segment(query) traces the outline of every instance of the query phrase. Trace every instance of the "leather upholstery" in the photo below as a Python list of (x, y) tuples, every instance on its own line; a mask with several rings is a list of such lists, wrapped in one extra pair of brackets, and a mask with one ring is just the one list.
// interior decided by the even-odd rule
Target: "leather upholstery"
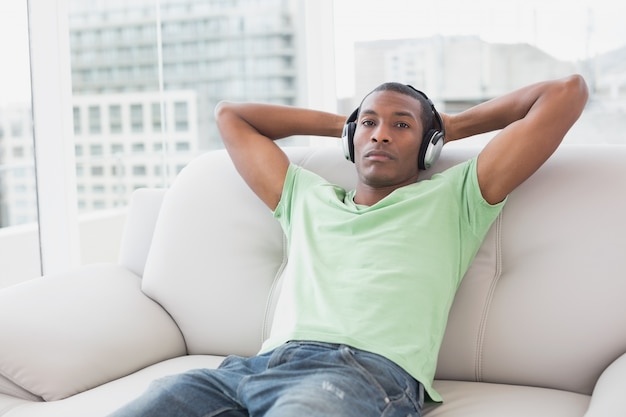
[[(0, 416), (102, 416), (139, 393), (153, 378), (199, 366), (215, 367), (226, 354), (254, 355), (268, 333), (286, 259), (284, 236), (268, 209), (249, 191), (222, 150), (199, 156), (183, 170), (169, 190), (138, 190), (130, 208), (119, 265), (96, 265), (74, 271), (49, 283), (46, 277), (19, 289), (20, 297), (43, 300), (48, 291), (59, 291), (67, 302), (56, 310), (72, 320), (42, 321), (44, 314), (29, 319), (15, 299), (15, 289), (0, 290)], [(513, 192), (502, 213), (489, 232), (455, 299), (439, 359), (436, 386), (446, 401), (425, 411), (427, 417), (511, 417), (532, 415), (550, 417), (610, 417), (626, 415), (626, 404), (621, 393), (626, 382), (626, 221), (626, 146), (564, 146), (530, 179)], [(354, 168), (336, 147), (286, 149), (292, 160), (347, 188), (355, 186)], [(73, 361), (68, 353), (52, 378), (43, 372), (59, 344), (45, 342), (61, 335), (75, 341), (69, 353), (89, 349)], [(478, 154), (478, 148), (448, 145), (429, 175)], [(80, 276), (94, 280), (105, 296), (93, 298), (91, 303), (77, 302), (94, 296), (73, 280)], [(17, 332), (37, 334), (38, 345), (21, 352), (20, 338), (4, 343)], [(98, 350), (113, 337), (113, 346), (129, 349), (115, 356)], [(18, 365), (31, 376), (28, 384), (14, 371)], [(85, 322), (97, 328), (83, 327), (80, 316), (99, 319)], [(143, 332), (129, 332), (129, 320)], [(124, 366), (115, 368), (121, 354)], [(33, 359), (30, 369), (26, 364), (30, 354)]]

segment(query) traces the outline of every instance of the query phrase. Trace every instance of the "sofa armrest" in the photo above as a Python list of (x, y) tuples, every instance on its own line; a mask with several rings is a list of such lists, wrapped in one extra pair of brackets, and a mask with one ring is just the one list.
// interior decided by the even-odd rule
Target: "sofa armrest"
[(35, 279), (22, 284), (0, 290), (0, 374), (5, 390), (4, 394), (14, 395), (17, 387), (45, 400), (61, 399), (129, 374), (159, 361), (186, 354), (186, 350), (183, 338), (177, 326), (163, 308), (143, 294), (140, 287), (140, 278), (121, 266), (110, 264), (99, 264), (82, 267), (68, 273)]
[(125, 225), (122, 237), (119, 258), (119, 263), (127, 268), (138, 276), (143, 276), (144, 268), (150, 247), (155, 226), (166, 189), (158, 189), (142, 188), (134, 191), (132, 195)]
[(584, 417), (621, 417), (626, 416), (626, 397), (624, 394), (624, 387), (626, 387), (626, 352), (611, 364), (601, 375), (597, 382), (593, 392), (589, 408)]

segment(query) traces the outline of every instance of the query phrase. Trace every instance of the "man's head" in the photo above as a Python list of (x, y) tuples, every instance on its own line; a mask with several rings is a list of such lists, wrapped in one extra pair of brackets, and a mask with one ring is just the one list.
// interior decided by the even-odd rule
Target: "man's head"
[[(435, 148), (434, 160), (437, 157), (443, 143), (441, 120), (429, 99), (422, 93), (409, 86), (398, 83), (384, 83), (365, 96), (358, 109), (350, 117), (346, 126), (346, 134), (353, 138), (348, 142), (353, 147), (345, 152), (355, 162), (360, 182), (373, 187), (391, 187), (395, 188), (417, 181), (418, 168), (424, 169), (429, 166), (418, 166), (418, 158), (424, 164), (424, 153), (428, 148), (430, 152)], [(434, 134), (436, 146), (421, 148), (422, 140), (432, 141)], [(432, 162), (433, 155), (428, 154), (428, 163)]]

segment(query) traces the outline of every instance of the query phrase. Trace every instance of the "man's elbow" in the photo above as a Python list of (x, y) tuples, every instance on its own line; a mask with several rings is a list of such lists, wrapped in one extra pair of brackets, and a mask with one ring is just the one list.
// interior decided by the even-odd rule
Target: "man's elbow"
[(232, 112), (233, 103), (225, 100), (221, 100), (223, 101), (218, 102), (214, 110), (214, 118), (219, 125), (219, 121), (223, 119), (226, 115)]
[(564, 79), (564, 86), (567, 91), (570, 98), (570, 103), (575, 104), (581, 113), (585, 106), (588, 99), (589, 93), (587, 84), (583, 76), (579, 74), (574, 74)]

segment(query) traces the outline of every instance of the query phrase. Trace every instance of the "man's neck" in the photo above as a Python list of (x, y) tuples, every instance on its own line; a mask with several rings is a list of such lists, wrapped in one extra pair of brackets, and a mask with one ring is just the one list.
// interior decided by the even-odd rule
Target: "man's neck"
[(357, 186), (355, 194), (353, 199), (355, 204), (363, 205), (367, 206), (371, 206), (377, 203), (393, 192), (396, 189), (401, 187), (397, 186), (381, 188), (373, 188), (362, 184)]

